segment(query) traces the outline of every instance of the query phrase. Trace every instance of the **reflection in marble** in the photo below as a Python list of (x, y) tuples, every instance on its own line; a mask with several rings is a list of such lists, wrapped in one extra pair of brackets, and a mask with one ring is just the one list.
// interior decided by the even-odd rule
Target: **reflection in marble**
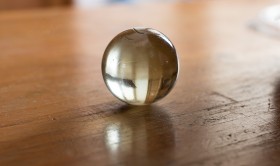
[[(120, 163), (125, 160), (129, 165), (135, 163), (146, 165), (149, 159), (149, 158), (158, 159), (162, 157), (166, 157), (171, 160), (174, 156), (174, 152), (173, 150), (175, 145), (174, 140), (174, 131), (173, 126), (168, 116), (162, 108), (154, 106), (133, 107), (131, 106), (123, 106), (118, 109), (118, 113), (108, 119), (108, 123), (104, 130), (104, 142), (109, 154), (112, 163)], [(132, 157), (135, 161), (131, 161)]]
[(104, 53), (102, 61), (102, 74), (106, 85), (113, 95), (122, 101), (134, 105), (143, 105), (150, 104), (163, 98), (171, 91), (176, 81), (178, 73), (178, 60), (175, 48), (169, 39), (159, 31), (149, 28), (133, 28), (122, 32), (112, 39), (112, 40), (108, 45)]

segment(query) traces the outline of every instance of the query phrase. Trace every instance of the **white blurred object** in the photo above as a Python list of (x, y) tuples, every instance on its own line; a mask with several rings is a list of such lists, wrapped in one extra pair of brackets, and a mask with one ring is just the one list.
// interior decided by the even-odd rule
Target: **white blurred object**
[(271, 6), (266, 8), (260, 12), (258, 16), (251, 22), (250, 27), (256, 30), (267, 34), (271, 36), (273, 36), (280, 37), (280, 5), (274, 5), (276, 6)]
[(103, 0), (74, 0), (74, 5), (77, 7), (93, 7), (100, 6), (105, 4), (105, 1)]
[(179, 1), (177, 0), (74, 0), (74, 4), (76, 7), (85, 8), (90, 7), (88, 8), (93, 7), (103, 6), (105, 5), (121, 3), (131, 4), (136, 3), (140, 3), (157, 2), (170, 2)]

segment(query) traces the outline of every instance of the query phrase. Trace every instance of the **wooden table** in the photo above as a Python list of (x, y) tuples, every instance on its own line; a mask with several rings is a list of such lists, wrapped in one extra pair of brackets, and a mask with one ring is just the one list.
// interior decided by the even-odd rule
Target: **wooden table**
[[(173, 4), (152, 4), (128, 6), (122, 5), (87, 10), (71, 9), (62, 9), (1, 12), (0, 17), (0, 166), (19, 165), (138, 165), (265, 165), (280, 165), (280, 159), (280, 41), (249, 29), (248, 22), (265, 6), (274, 4), (272, 0), (260, 1), (243, 0), (231, 1), (216, 0)], [(106, 88), (101, 75), (101, 58), (106, 45), (119, 32), (134, 26), (152, 27), (165, 33), (173, 42), (180, 57), (180, 72), (177, 84), (171, 93), (164, 99), (150, 106), (140, 107), (129, 106), (115, 99)]]

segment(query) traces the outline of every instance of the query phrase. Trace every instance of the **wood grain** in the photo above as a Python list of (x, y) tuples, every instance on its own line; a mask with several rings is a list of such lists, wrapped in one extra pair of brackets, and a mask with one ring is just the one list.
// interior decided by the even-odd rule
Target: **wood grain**
[[(263, 1), (226, 1), (216, 0), (185, 3), (103, 7), (92, 10), (62, 9), (2, 12), (0, 18), (0, 165), (107, 165), (258, 165), (280, 165), (280, 73), (280, 41), (249, 29), (248, 23), (262, 8), (276, 2), (271, 0)], [(159, 30), (168, 36), (174, 44), (180, 57), (180, 72), (177, 84), (171, 93), (164, 99), (150, 106), (140, 107), (128, 106), (114, 98), (106, 88), (101, 75), (101, 58), (106, 45), (119, 32), (134, 26), (152, 27)]]

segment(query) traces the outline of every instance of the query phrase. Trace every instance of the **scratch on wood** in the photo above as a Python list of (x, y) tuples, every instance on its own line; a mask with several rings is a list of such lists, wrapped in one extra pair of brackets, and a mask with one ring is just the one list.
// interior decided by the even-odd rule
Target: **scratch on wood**
[(224, 95), (218, 92), (213, 91), (212, 94), (220, 96), (229, 100), (234, 103), (238, 103), (239, 102), (234, 99)]

